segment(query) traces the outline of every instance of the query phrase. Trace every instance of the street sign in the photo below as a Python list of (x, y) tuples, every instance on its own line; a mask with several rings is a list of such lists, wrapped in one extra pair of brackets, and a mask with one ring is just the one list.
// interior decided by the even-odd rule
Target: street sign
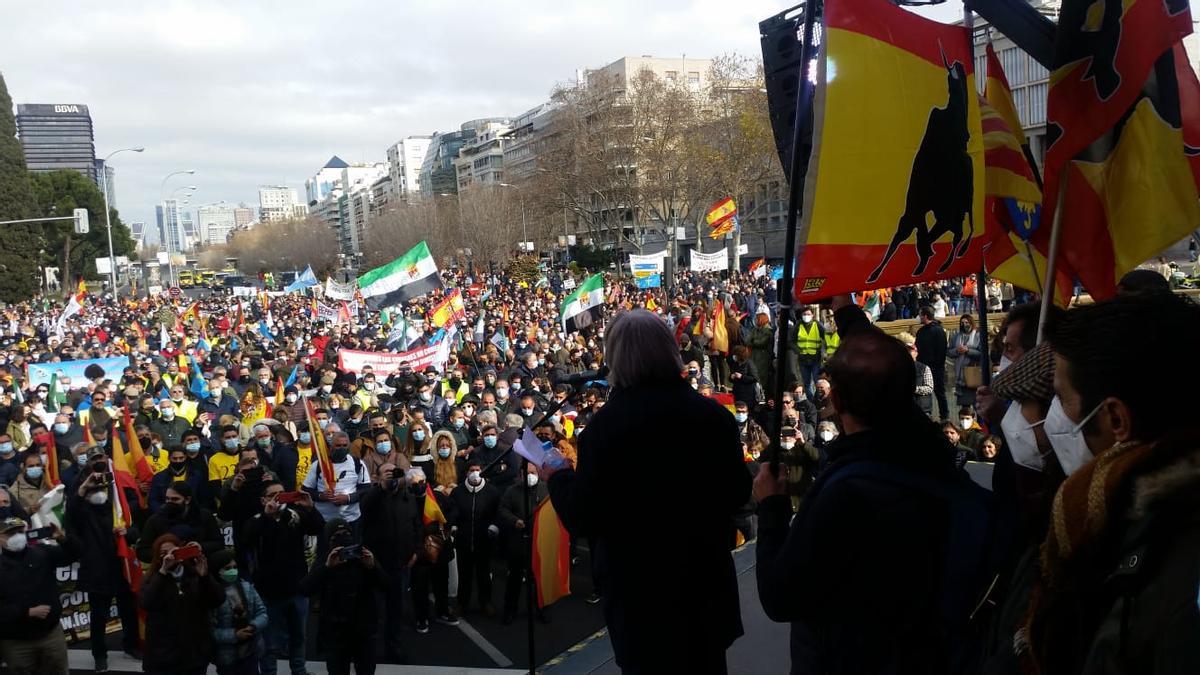
[(89, 218), (88, 211), (83, 208), (77, 208), (73, 210), (74, 226), (74, 232), (77, 234), (85, 234), (89, 233)]
[(179, 299), (182, 295), (182, 290), (177, 286), (172, 286), (169, 290), (170, 295), (174, 299)]

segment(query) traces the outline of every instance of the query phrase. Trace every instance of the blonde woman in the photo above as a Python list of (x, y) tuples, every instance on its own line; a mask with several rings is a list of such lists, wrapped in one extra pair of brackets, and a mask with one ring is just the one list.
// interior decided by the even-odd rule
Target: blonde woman
[(432, 445), (435, 451), (432, 481), (435, 490), (448, 496), (458, 484), (458, 473), (456, 463), (458, 448), (453, 436), (448, 430), (440, 430), (433, 435)]

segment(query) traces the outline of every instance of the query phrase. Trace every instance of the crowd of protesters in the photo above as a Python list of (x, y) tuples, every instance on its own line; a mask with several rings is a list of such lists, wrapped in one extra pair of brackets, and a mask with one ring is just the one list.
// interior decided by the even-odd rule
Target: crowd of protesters
[[(512, 623), (531, 575), (527, 505), (547, 498), (547, 481), (512, 450), (523, 432), (554, 445), (573, 466), (587, 427), (619, 387), (609, 387), (605, 331), (617, 314), (641, 307), (659, 316), (675, 338), (681, 382), (730, 409), (745, 470), (757, 479), (753, 498), (729, 511), (730, 545), (758, 537), (760, 594), (769, 617), (793, 622), (793, 672), (961, 672), (966, 659), (997, 672), (1142, 672), (1139, 663), (1195, 664), (1187, 645), (1162, 643), (1197, 626), (1195, 538), (1184, 477), (1146, 497), (1147, 483), (1193, 456), (1184, 431), (1195, 428), (1180, 399), (1158, 394), (1149, 372), (1195, 374), (1197, 355), (1177, 338), (1197, 332), (1195, 306), (1159, 290), (1053, 315), (1049, 346), (1036, 347), (1037, 309), (1022, 292), (992, 281), (983, 292), (990, 309), (1007, 315), (995, 334), (975, 325), (975, 279), (869, 292), (830, 307), (802, 306), (796, 311), (781, 372), (775, 367), (776, 301), (774, 283), (764, 275), (682, 273), (649, 290), (627, 277), (608, 278), (605, 303), (587, 328), (564, 335), (559, 315), (566, 272), (526, 281), (456, 270), (441, 277), (465, 297), (465, 314), (441, 329), (427, 321), (440, 291), (379, 313), (349, 302), (346, 320), (318, 320), (310, 297), (262, 292), (240, 299), (219, 292), (198, 300), (83, 298), (83, 312), (59, 322), (62, 304), (42, 300), (6, 308), (0, 348), (0, 655), (14, 672), (64, 672), (66, 655), (54, 569), (78, 559), (78, 589), (89, 593), (92, 627), (102, 627), (116, 604), (126, 653), (141, 659), (146, 672), (275, 673), (277, 658), (304, 674), (310, 602), (319, 605), (317, 641), (331, 673), (370, 672), (377, 660), (404, 662), (407, 631), (423, 634), (472, 611)], [(987, 537), (998, 544), (977, 568), (994, 572), (980, 598), (943, 583), (965, 559), (945, 552), (970, 536), (947, 524), (945, 504), (968, 512), (978, 504), (961, 481), (968, 463), (992, 464)], [(398, 353), (438, 340), (450, 343), (444, 361), (419, 369), (404, 361), (388, 373), (340, 368), (339, 349)], [(120, 373), (89, 369), (81, 380), (30, 381), (29, 366), (115, 356), (128, 358)], [(153, 476), (130, 487), (113, 488), (114, 444), (129, 449), (131, 428)], [(571, 544), (575, 574), (594, 574), (592, 604), (606, 600), (603, 577), (576, 557), (592, 536)], [(315, 458), (314, 432), (324, 435), (336, 479), (328, 486)], [(1174, 613), (1129, 623), (1135, 600), (1169, 606)], [(968, 623), (946, 609), (969, 596), (989, 609)], [(780, 439), (772, 439), (776, 379), (785, 385)], [(142, 565), (141, 583), (132, 584), (120, 561), (126, 546)], [(1002, 372), (992, 387), (979, 387), (984, 351)], [(63, 526), (32, 527), (60, 496)], [(121, 488), (132, 513), (117, 522), (111, 500)], [(107, 670), (105, 640), (92, 639), (95, 670)], [(433, 498), (447, 522), (426, 524), (424, 500)], [(1114, 331), (1134, 328), (1153, 345), (1131, 343)], [(886, 335), (871, 323), (916, 319)], [(1097, 669), (1117, 658), (1131, 659), (1131, 669)], [(680, 461), (693, 449), (656, 447)], [(145, 613), (144, 641), (138, 642), (138, 609)], [(1139, 554), (1156, 566), (1131, 570)], [(957, 486), (958, 492), (929, 488), (931, 481)], [(628, 456), (632, 474), (648, 466)]]

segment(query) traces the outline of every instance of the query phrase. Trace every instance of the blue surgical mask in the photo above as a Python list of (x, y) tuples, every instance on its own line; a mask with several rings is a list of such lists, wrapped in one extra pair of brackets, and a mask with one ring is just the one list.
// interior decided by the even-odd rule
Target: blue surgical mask
[(60, 435), (66, 434), (69, 429), (69, 423), (54, 423), (53, 428), (54, 432)]
[(440, 448), (438, 451), (438, 456), (443, 459), (449, 458), (451, 454), (451, 448)]
[(391, 449), (391, 441), (381, 441), (377, 442), (375, 448), (378, 453), (383, 454), (388, 454)]
[(299, 441), (304, 444), (307, 444), (311, 442), (311, 432), (301, 432), (299, 435)]
[(35, 467), (30, 467), (26, 469), (26, 473), (29, 479), (36, 481), (42, 479), (44, 468), (36, 465)]
[(77, 463), (81, 466), (87, 466), (87, 457), (86, 453), (76, 456)]
[(453, 423), (455, 430), (461, 430), (465, 424), (465, 419), (455, 419)]
[(201, 444), (198, 442), (190, 442), (185, 445), (185, 452), (192, 454), (197, 454), (200, 450)]
[(425, 431), (421, 430), (415, 430), (413, 433), (413, 439), (421, 443), (425, 438)]
[(741, 424), (746, 422), (748, 418), (748, 414), (746, 413), (739, 412), (735, 414), (735, 418), (738, 423)]
[(229, 439), (224, 439), (223, 444), (224, 448), (230, 450), (237, 449), (240, 441), (236, 438), (231, 438)]
[(260, 438), (255, 440), (258, 447), (264, 449), (269, 447), (271, 443), (271, 438)]
[(13, 444), (10, 442), (6, 442), (4, 443), (0, 443), (0, 454), (5, 454), (5, 455), (13, 453)]
[(495, 448), (497, 443), (497, 436), (484, 436), (483, 440), (485, 447), (490, 448)]

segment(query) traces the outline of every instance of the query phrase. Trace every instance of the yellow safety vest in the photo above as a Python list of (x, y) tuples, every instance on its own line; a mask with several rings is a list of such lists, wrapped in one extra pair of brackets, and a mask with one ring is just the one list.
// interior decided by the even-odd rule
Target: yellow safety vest
[(821, 343), (820, 328), (815, 321), (806, 326), (802, 322), (798, 326), (796, 343), (799, 353), (806, 356), (816, 356), (819, 352)]
[(825, 357), (832, 357), (840, 344), (840, 337), (838, 333), (834, 331), (825, 331)]

